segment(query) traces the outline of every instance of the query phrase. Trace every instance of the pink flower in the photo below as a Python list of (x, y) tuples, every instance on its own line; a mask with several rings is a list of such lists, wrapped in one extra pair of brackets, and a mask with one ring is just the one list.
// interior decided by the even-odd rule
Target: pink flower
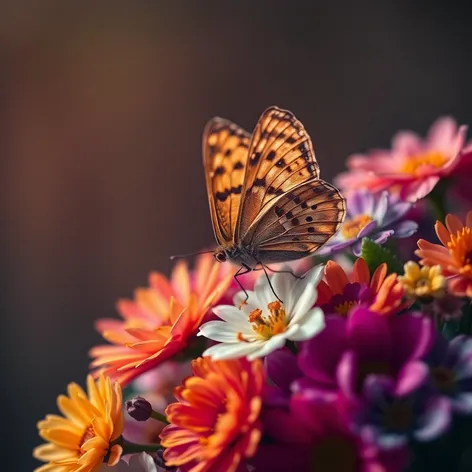
[(455, 121), (449, 117), (444, 117), (437, 120), (431, 127), (426, 138), (422, 139), (412, 131), (403, 131), (394, 136), (391, 150), (372, 150), (366, 155), (357, 154), (349, 157), (347, 164), (349, 171), (339, 175), (336, 180), (336, 185), (346, 193), (358, 189), (365, 188), (373, 192), (377, 192), (388, 189), (393, 190), (399, 195), (400, 199), (413, 202), (424, 197), (430, 193), (441, 178), (459, 170), (462, 157), (461, 151), (464, 145), (466, 130), (465, 126), (458, 127)]

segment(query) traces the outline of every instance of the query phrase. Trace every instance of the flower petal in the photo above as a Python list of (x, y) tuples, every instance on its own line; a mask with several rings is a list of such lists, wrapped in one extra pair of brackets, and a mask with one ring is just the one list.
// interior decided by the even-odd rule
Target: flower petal
[(324, 315), (323, 311), (319, 308), (315, 308), (304, 315), (303, 319), (298, 320), (299, 327), (298, 331), (293, 335), (289, 337), (293, 341), (304, 341), (309, 339), (321, 332), (325, 327), (325, 322)]

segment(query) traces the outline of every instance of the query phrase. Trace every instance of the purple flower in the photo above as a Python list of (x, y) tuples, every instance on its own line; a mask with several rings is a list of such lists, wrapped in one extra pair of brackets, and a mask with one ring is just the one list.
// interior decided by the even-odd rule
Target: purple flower
[(360, 435), (352, 430), (346, 403), (342, 397), (338, 396), (335, 401), (327, 402), (314, 392), (306, 390), (292, 396), (289, 407), (285, 409), (278, 408), (266, 410), (262, 417), (264, 435), (255, 457), (249, 462), (256, 472), (269, 470), (273, 472), (292, 470), (315, 470), (319, 472), (348, 471), (371, 472), (398, 472), (403, 471), (408, 460), (407, 449), (381, 450), (365, 436)]
[(414, 368), (410, 367), (410, 371), (400, 382), (395, 382), (393, 378), (382, 376), (372, 376), (365, 381), (363, 389), (363, 402), (358, 408), (354, 415), (356, 427), (361, 436), (370, 437), (382, 449), (391, 449), (406, 445), (412, 439), (419, 441), (429, 441), (443, 434), (449, 427), (451, 422), (450, 407), (449, 403), (441, 397), (432, 394), (424, 383), (428, 374), (427, 365), (417, 362)]
[(343, 225), (335, 237), (321, 248), (318, 255), (329, 255), (350, 247), (355, 255), (359, 255), (361, 251), (361, 242), (363, 237), (368, 237), (378, 244), (384, 244), (390, 236), (398, 238), (405, 238), (410, 236), (417, 230), (418, 226), (416, 222), (402, 219), (411, 208), (411, 203), (399, 201), (397, 197), (392, 197), (386, 190), (378, 194), (373, 194), (365, 190), (358, 190), (350, 195), (347, 202), (347, 214)]
[(430, 366), (430, 375), (431, 385), (435, 392), (443, 398), (450, 406), (455, 413), (466, 415), (472, 415), (472, 338), (462, 335), (455, 338), (448, 343), (444, 338), (439, 336), (428, 358), (428, 363)]
[(361, 284), (357, 282), (346, 284), (342, 294), (336, 294), (331, 298), (329, 302), (322, 305), (320, 307), (326, 315), (335, 314), (343, 316), (347, 316), (351, 307), (361, 304), (366, 304), (370, 305), (373, 301), (375, 297), (373, 290), (366, 284)]
[(388, 376), (394, 379), (397, 388), (404, 392), (410, 392), (419, 386), (417, 377), (419, 360), (428, 353), (434, 341), (435, 332), (430, 319), (413, 313), (407, 313), (393, 317), (385, 317), (360, 306), (353, 309), (347, 319), (335, 316), (327, 316), (325, 329), (315, 337), (303, 343), (298, 358), (298, 365), (305, 377), (293, 381), (292, 390), (297, 392), (306, 389), (314, 390), (330, 398), (339, 390), (352, 404), (362, 401), (363, 384), (372, 376)]

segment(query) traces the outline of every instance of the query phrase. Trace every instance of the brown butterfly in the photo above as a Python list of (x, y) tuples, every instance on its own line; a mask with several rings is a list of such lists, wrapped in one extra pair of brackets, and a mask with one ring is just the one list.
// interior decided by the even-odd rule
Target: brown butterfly
[(252, 135), (227, 119), (216, 117), (208, 122), (203, 135), (203, 156), (210, 210), (215, 237), (219, 246), (213, 255), (220, 262), (231, 261), (241, 266), (234, 276), (239, 285), (238, 276), (260, 267), (266, 273), (267, 264), (292, 261), (311, 255), (337, 232), (345, 217), (345, 200), (335, 187), (319, 179), (319, 167), (315, 157), (311, 141), (303, 126), (290, 111), (272, 107), (263, 112)]

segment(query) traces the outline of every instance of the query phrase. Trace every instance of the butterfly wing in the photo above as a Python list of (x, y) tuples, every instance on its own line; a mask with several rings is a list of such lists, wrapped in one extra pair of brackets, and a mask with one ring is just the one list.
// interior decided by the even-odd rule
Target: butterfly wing
[(316, 161), (310, 138), (302, 125), (291, 112), (274, 107), (270, 107), (261, 116), (255, 128), (249, 149), (242, 193), (242, 202), (238, 216), (234, 239), (236, 244), (245, 238), (251, 226), (264, 209), (279, 196), (291, 190), (306, 181), (319, 178), (319, 167)]
[(251, 237), (243, 241), (243, 245), (256, 248), (259, 259), (262, 263), (279, 262), (294, 260), (311, 254), (328, 241), (338, 230), (344, 219), (346, 211), (345, 200), (335, 187), (319, 179), (311, 179), (279, 197), (269, 209), (259, 217), (251, 231)]
[(204, 167), (211, 215), (214, 232), (218, 244), (224, 247), (232, 245), (235, 227), (240, 206), (244, 175), (248, 154), (250, 134), (235, 124), (228, 120), (217, 117), (209, 121), (204, 131), (203, 138), (203, 151)]

